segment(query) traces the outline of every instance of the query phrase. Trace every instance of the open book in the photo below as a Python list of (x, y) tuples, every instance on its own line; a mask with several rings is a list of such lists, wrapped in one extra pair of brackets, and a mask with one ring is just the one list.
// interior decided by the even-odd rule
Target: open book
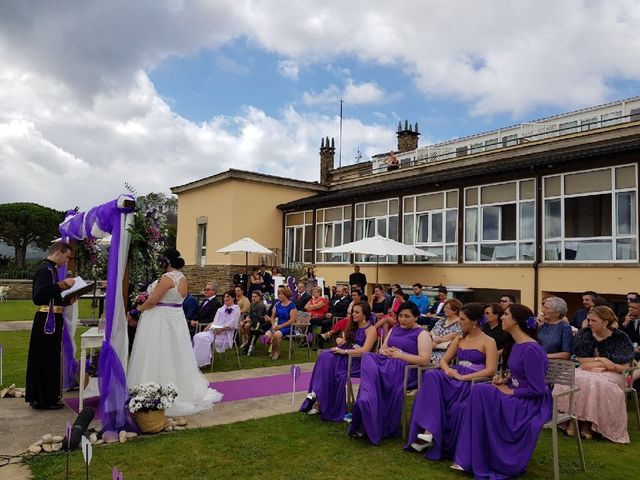
[(76, 276), (74, 286), (68, 289), (61, 292), (61, 296), (63, 299), (69, 296), (80, 296), (87, 293), (92, 292), (95, 282), (88, 283), (83, 280), (80, 276)]

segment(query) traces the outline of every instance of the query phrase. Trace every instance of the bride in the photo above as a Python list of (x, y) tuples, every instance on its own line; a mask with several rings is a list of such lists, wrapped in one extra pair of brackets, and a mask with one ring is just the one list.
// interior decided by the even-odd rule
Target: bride
[(190, 415), (203, 410), (211, 408), (212, 404), (221, 400), (222, 394), (211, 388), (198, 368), (192, 346), (186, 320), (182, 308), (182, 302), (188, 291), (187, 280), (180, 270), (186, 264), (176, 249), (167, 249), (162, 260), (162, 266), (165, 271), (161, 278), (150, 285), (147, 291), (149, 295), (148, 300), (136, 309), (142, 313), (137, 330), (127, 372), (127, 383), (131, 385), (153, 382), (163, 385), (171, 383), (175, 385), (178, 393), (175, 403), (165, 412), (167, 416)]

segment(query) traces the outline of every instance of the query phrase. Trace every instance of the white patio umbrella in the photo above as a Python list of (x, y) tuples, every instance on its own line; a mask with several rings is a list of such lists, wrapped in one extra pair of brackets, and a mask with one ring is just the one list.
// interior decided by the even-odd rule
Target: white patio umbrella
[(248, 253), (270, 254), (272, 255), (275, 253), (270, 250), (249, 237), (246, 237), (239, 240), (217, 250), (216, 252), (225, 254), (236, 253), (245, 253), (246, 269), (248, 269)]
[(432, 257), (438, 256), (425, 250), (409, 245), (404, 244), (380, 235), (375, 236), (333, 247), (320, 250), (321, 253), (343, 253), (372, 255), (376, 255), (376, 283), (378, 280), (378, 265), (380, 256), (395, 255), (393, 256), (416, 255)]

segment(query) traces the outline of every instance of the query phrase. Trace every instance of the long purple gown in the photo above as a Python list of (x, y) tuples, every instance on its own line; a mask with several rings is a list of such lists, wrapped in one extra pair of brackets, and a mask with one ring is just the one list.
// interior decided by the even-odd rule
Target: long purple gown
[[(378, 445), (381, 439), (399, 435), (399, 429), (403, 398), (403, 385), (405, 368), (408, 363), (402, 360), (388, 357), (375, 353), (365, 353), (362, 358), (361, 365), (361, 378), (359, 390), (352, 414), (352, 421), (349, 428), (349, 435), (359, 431), (363, 428), (372, 444)], [(398, 348), (409, 354), (418, 355), (418, 344), (417, 340), (420, 333), (424, 331), (421, 327), (406, 329), (397, 326), (392, 329), (387, 342), (387, 346)], [(414, 370), (409, 386), (414, 389), (418, 381)]]
[(514, 344), (508, 363), (511, 374), (509, 386), (514, 389), (513, 395), (504, 394), (491, 384), (478, 384), (472, 389), (466, 412), (462, 421), (454, 461), (466, 471), (474, 474), (475, 478), (496, 480), (517, 477), (523, 474), (534, 451), (539, 434), (544, 424), (551, 418), (552, 408), (552, 395), (545, 381), (548, 363), (546, 354), (540, 345), (534, 342)]
[[(328, 421), (342, 421), (346, 413), (346, 398), (345, 388), (347, 380), (348, 360), (348, 355), (336, 354), (330, 351), (324, 351), (318, 357), (314, 366), (308, 392), (314, 392), (320, 405), (321, 419)], [(366, 339), (366, 329), (373, 328), (370, 323), (365, 326), (356, 330), (354, 344), (362, 347)], [(360, 377), (360, 357), (353, 357), (352, 363), (351, 377)], [(305, 399), (299, 411), (308, 411), (311, 407), (309, 399)], [(354, 346), (340, 346), (345, 349), (352, 348)]]
[[(415, 442), (418, 434), (427, 430), (433, 434), (433, 445), (429, 451), (425, 452), (425, 457), (432, 460), (439, 460), (443, 458), (452, 458), (455, 452), (455, 448), (463, 417), (465, 412), (472, 386), (471, 381), (461, 381), (448, 377), (442, 369), (425, 371), (422, 384), (413, 407), (409, 437), (405, 449), (411, 449), (410, 444)], [(485, 368), (486, 358), (484, 353), (474, 349), (466, 349), (458, 348), (456, 355), (459, 363), (451, 367), (463, 375), (477, 372)]]

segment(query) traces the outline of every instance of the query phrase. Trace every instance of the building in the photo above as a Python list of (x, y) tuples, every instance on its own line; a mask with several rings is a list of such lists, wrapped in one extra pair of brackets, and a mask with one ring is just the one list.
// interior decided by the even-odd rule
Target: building
[[(613, 300), (629, 291), (638, 290), (638, 161), (640, 157), (640, 96), (420, 148), (418, 125), (397, 125), (399, 168), (391, 169), (384, 162), (388, 154), (376, 155), (370, 161), (334, 169), (334, 144), (328, 138), (322, 140), (320, 150), (320, 185), (301, 182), (277, 188), (284, 197), (286, 190), (292, 198), (277, 203), (282, 225), (279, 235), (274, 234), (269, 245), (281, 247), (283, 264), (313, 263), (330, 284), (346, 279), (356, 261), (371, 281), (375, 280), (375, 257), (321, 254), (320, 249), (378, 234), (424, 248), (437, 255), (433, 258), (380, 258), (379, 283), (391, 283), (459, 286), (471, 289), (476, 300), (488, 301), (508, 291), (534, 309), (545, 294), (558, 293), (576, 305), (583, 290), (594, 290)], [(185, 186), (172, 189), (179, 197), (178, 245), (181, 250), (194, 250), (197, 220), (194, 209), (182, 206), (192, 187)], [(200, 198), (214, 198), (218, 187), (206, 179), (200, 182)], [(244, 224), (235, 237), (258, 234), (262, 229)], [(275, 223), (277, 217), (275, 205), (264, 206)], [(253, 182), (270, 181), (262, 175)]]

